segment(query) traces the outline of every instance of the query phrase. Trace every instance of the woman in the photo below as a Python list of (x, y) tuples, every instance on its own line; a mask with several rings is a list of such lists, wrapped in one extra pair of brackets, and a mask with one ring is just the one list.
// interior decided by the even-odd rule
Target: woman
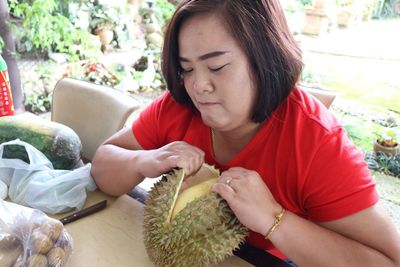
[(288, 29), (278, 0), (184, 0), (179, 4), (166, 32), (163, 53), (163, 72), (168, 84), (169, 91), (153, 102), (129, 128), (122, 130), (110, 138), (98, 150), (93, 160), (92, 173), (100, 189), (111, 195), (120, 195), (129, 191), (146, 177), (156, 177), (175, 167), (185, 168), (186, 173), (193, 173), (205, 162), (215, 165), (223, 171), (213, 189), (224, 198), (242, 223), (252, 231), (247, 241), (282, 258), (289, 258), (301, 266), (400, 266), (400, 238), (395, 226), (379, 204), (376, 189), (361, 153), (351, 144), (342, 127), (326, 109), (309, 95), (295, 86), (302, 67), (300, 52)]

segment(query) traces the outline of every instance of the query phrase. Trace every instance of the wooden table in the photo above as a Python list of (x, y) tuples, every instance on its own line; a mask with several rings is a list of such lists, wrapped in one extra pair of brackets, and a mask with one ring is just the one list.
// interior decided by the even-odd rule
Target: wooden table
[[(103, 210), (70, 223), (65, 226), (67, 230), (73, 239), (73, 252), (68, 266), (75, 267), (83, 266), (88, 267), (150, 267), (154, 266), (151, 262), (146, 253), (143, 241), (142, 232), (143, 204), (127, 195), (116, 198), (109, 197), (98, 191), (90, 193), (85, 206), (89, 206), (105, 199), (108, 199), (108, 206)], [(232, 256), (217, 266), (236, 267), (254, 266), (249, 263), (236, 256)], [(52, 216), (59, 219), (62, 215)]]

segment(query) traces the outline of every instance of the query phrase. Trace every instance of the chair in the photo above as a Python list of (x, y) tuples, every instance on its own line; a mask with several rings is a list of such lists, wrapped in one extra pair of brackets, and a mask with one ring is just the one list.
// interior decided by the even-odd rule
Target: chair
[(310, 88), (311, 87), (300, 86), (303, 90), (309, 93), (317, 99), (328, 109), (329, 109), (333, 102), (336, 97), (336, 94), (333, 93), (328, 91)]
[(74, 130), (80, 138), (83, 145), (82, 158), (87, 161), (91, 161), (96, 150), (106, 139), (119, 130), (124, 127), (126, 121), (131, 113), (140, 107), (139, 103), (132, 98), (116, 90), (84, 81), (70, 78), (63, 78), (56, 83), (53, 93), (51, 120), (68, 126)]

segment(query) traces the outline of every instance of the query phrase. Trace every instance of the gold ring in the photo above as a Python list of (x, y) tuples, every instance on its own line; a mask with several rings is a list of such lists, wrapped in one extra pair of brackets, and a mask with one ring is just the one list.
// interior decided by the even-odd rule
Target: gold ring
[(225, 181), (225, 182), (229, 187), (233, 179), (231, 177), (227, 177), (229, 178)]

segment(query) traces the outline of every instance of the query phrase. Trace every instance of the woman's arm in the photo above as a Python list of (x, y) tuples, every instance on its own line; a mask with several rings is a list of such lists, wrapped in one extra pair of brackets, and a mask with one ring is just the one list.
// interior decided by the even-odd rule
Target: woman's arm
[(136, 167), (139, 154), (143, 152), (141, 147), (138, 143), (128, 126), (115, 134), (105, 141), (97, 150), (94, 156), (92, 163), (91, 173), (98, 187), (104, 192), (111, 195), (118, 196), (126, 193), (142, 181), (144, 177)]
[[(360, 266), (364, 267), (371, 266), (400, 267), (400, 235), (391, 219), (380, 205), (376, 205), (352, 215), (335, 221), (318, 224), (304, 219), (288, 211), (284, 215), (280, 224), (269, 237), (270, 241), (287, 256), (299, 265), (308, 267), (317, 266)], [(281, 206), (277, 203), (257, 172), (251, 171), (241, 168), (232, 168), (222, 173), (218, 183), (212, 189), (221, 195), (228, 203), (240, 221), (250, 229), (264, 236), (273, 224), (275, 217), (281, 210)], [(228, 187), (225, 181), (229, 178), (233, 178)]]
[(345, 218), (330, 222), (322, 223), (318, 225), (299, 217), (293, 213), (287, 212), (282, 222), (275, 231), (271, 234), (270, 239), (274, 245), (295, 262), (301, 266), (350, 266), (354, 267), (358, 266), (366, 267), (371, 266), (400, 267), (400, 236), (395, 226), (383, 208), (378, 203), (372, 207)]
[(157, 177), (173, 168), (178, 167), (184, 168), (187, 174), (193, 173), (199, 169), (204, 160), (204, 152), (199, 149), (184, 142), (174, 142), (166, 145), (158, 149), (150, 150), (143, 150), (136, 139), (130, 127), (126, 127), (121, 130), (108, 139), (99, 147), (94, 156), (93, 160), (91, 173), (98, 187), (104, 192), (111, 195), (119, 196), (128, 192), (138, 184), (146, 177)]

